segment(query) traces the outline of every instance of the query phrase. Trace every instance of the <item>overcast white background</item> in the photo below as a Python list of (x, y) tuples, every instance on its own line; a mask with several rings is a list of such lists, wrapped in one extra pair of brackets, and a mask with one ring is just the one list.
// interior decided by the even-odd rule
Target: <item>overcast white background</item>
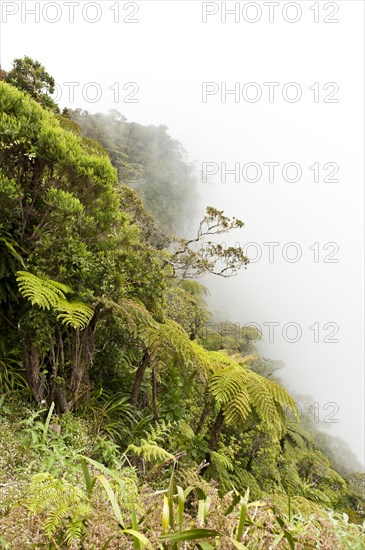
[[(218, 317), (242, 324), (254, 322), (263, 327), (262, 353), (271, 358), (284, 360), (286, 367), (282, 374), (292, 390), (299, 394), (309, 394), (318, 404), (321, 421), (332, 409), (325, 410), (326, 403), (336, 403), (338, 407), (330, 432), (341, 435), (364, 463), (363, 261), (364, 117), (364, 5), (362, 1), (312, 2), (281, 2), (275, 9), (273, 22), (269, 22), (269, 7), (262, 2), (225, 2), (230, 10), (238, 3), (240, 16), (228, 15), (225, 24), (221, 19), (224, 2), (212, 3), (208, 9), (219, 11), (202, 22), (203, 2), (194, 1), (74, 2), (74, 23), (69, 22), (71, 7), (62, 2), (7, 2), (1, 0), (1, 65), (6, 71), (14, 58), (28, 55), (42, 63), (58, 82), (62, 93), (61, 106), (81, 107), (93, 112), (117, 109), (130, 120), (146, 124), (166, 124), (172, 136), (182, 142), (191, 160), (196, 162), (201, 198), (200, 211), (209, 203), (243, 220), (246, 228), (232, 237), (232, 242), (257, 242), (261, 247), (263, 257), (234, 279), (209, 279), (211, 302)], [(201, 165), (207, 162), (227, 165), (228, 169), (251, 162), (259, 163), (264, 172), (259, 182), (236, 181), (232, 175), (223, 184), (220, 172), (201, 183)], [(253, 82), (261, 87), (262, 97), (255, 104), (229, 94), (223, 103), (220, 93), (224, 81), (228, 88)], [(331, 172), (320, 171), (320, 182), (315, 183), (310, 169), (317, 161), (321, 167), (330, 162), (339, 165), (338, 183), (324, 183), (323, 178)], [(281, 169), (287, 162), (296, 162), (302, 169), (302, 178), (294, 183), (283, 180)], [(300, 325), (303, 337), (296, 343), (286, 342), (281, 330), (288, 321)], [(283, 246), (295, 241), (302, 251), (302, 258), (296, 264), (282, 259)], [(295, 81), (302, 91), (302, 98), (295, 103), (285, 101), (282, 94), (283, 85)], [(202, 102), (202, 82), (216, 82), (220, 92)], [(124, 103), (123, 98), (133, 89), (122, 90), (127, 82), (138, 83), (137, 103)], [(334, 242), (340, 249), (333, 257), (338, 263), (324, 263), (323, 258), (334, 249), (323, 250), (323, 244)], [(338, 325), (337, 343), (323, 343), (332, 330), (322, 328), (328, 321)], [(264, 162), (279, 162), (274, 182), (269, 182)], [(328, 82), (335, 82), (340, 89), (333, 97), (338, 103), (322, 102), (334, 88), (322, 89)], [(269, 262), (269, 248), (263, 242), (279, 242), (273, 262)], [(269, 89), (263, 82), (278, 82), (273, 102), (269, 102)], [(280, 322), (270, 343), (267, 322)], [(86, 86), (95, 81), (102, 96), (94, 103), (87, 100), (93, 98), (96, 88)], [(80, 83), (71, 102), (67, 82)], [(319, 343), (314, 343), (313, 323), (320, 323)], [(314, 262), (314, 251), (308, 248), (319, 242), (319, 262)], [(316, 81), (319, 85), (319, 101), (315, 102), (312, 87)], [(39, 10), (39, 23), (29, 10)], [(139, 21), (131, 24), (122, 20), (129, 17)], [(285, 21), (285, 17), (292, 20), (300, 13), (297, 23)], [(294, 248), (286, 250), (291, 258), (294, 254)], [(287, 340), (294, 339), (294, 333), (289, 331)], [(119, 86), (119, 101), (114, 100)], [(339, 22), (324, 23), (325, 18)]]

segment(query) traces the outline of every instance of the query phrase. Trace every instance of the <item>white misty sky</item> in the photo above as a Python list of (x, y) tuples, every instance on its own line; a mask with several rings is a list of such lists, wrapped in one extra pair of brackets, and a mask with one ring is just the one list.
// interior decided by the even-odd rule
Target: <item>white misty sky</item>
[[(263, 2), (215, 2), (185, 1), (89, 2), (1, 1), (1, 65), (8, 70), (14, 58), (28, 55), (42, 62), (61, 87), (61, 106), (81, 107), (93, 112), (117, 109), (130, 120), (146, 124), (167, 124), (171, 135), (182, 142), (197, 167), (203, 205), (212, 204), (245, 221), (245, 229), (231, 238), (231, 242), (258, 243), (263, 257), (234, 279), (209, 279), (212, 303), (219, 318), (243, 324), (253, 322), (262, 325), (264, 340), (260, 347), (267, 357), (284, 360), (286, 367), (282, 373), (290, 388), (298, 394), (309, 394), (317, 405), (321, 421), (336, 408), (332, 418), (339, 422), (327, 425), (333, 434), (341, 435), (364, 463), (363, 270), (364, 96), (364, 5), (362, 1), (315, 1), (281, 2), (275, 7), (273, 23), (269, 21), (269, 7)], [(264, 170), (258, 182), (235, 181), (232, 175), (223, 183), (220, 170), (203, 185), (200, 176), (201, 163), (225, 163), (228, 169), (255, 161)], [(244, 85), (253, 81), (263, 97), (255, 103), (228, 95), (223, 103), (220, 94), (224, 81), (228, 90), (236, 85), (251, 99), (256, 89)], [(302, 176), (296, 183), (283, 180), (281, 167), (291, 161), (301, 166)], [(281, 331), (288, 321), (301, 326), (302, 336), (298, 342), (286, 342)], [(303, 96), (295, 103), (283, 100), (284, 85), (294, 81)], [(282, 251), (292, 257), (295, 250), (284, 245), (295, 241), (303, 256), (296, 264), (283, 260)], [(202, 102), (202, 82), (215, 82), (218, 92)], [(322, 182), (331, 173), (331, 165), (324, 171), (325, 163), (337, 163), (339, 183)], [(136, 104), (122, 101), (134, 88), (122, 89), (129, 82), (137, 83)], [(325, 323), (334, 323), (339, 326), (338, 343), (324, 343), (324, 337), (330, 337), (333, 326)], [(269, 182), (267, 162), (279, 162), (274, 181)], [(237, 5), (240, 12), (221, 21), (225, 3), (227, 10)], [(273, 262), (269, 263), (269, 248), (263, 242), (278, 242)], [(273, 343), (269, 341), (268, 321), (278, 323)], [(262, 83), (277, 82), (273, 102), (269, 102), (269, 88)], [(314, 183), (314, 171), (308, 168), (319, 162), (321, 182)], [(323, 263), (323, 258), (337, 248), (336, 263)], [(72, 102), (66, 82), (79, 83)], [(314, 343), (314, 331), (308, 328), (318, 322), (320, 342)], [(322, 99), (336, 91), (331, 82), (338, 86), (338, 91), (329, 97), (339, 101), (325, 104)], [(314, 262), (313, 243), (318, 243), (320, 262)], [(91, 103), (96, 88), (88, 84), (95, 82), (101, 98)], [(202, 22), (202, 10), (217, 11)], [(314, 101), (313, 83), (318, 83), (319, 101)], [(39, 22), (26, 10), (39, 9)], [(289, 99), (293, 97), (294, 87), (287, 89)], [(74, 22), (69, 22), (70, 11), (74, 9)], [(294, 332), (289, 330), (286, 339), (294, 339)], [(325, 243), (336, 243), (324, 251)], [(122, 19), (136, 19), (132, 24)]]

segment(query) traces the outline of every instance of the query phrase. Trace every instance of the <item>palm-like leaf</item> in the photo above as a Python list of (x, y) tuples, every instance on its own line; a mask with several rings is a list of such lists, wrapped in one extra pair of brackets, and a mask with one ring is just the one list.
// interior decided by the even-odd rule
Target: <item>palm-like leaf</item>
[(158, 323), (153, 318), (151, 314), (142, 303), (139, 303), (133, 300), (125, 298), (120, 299), (117, 303), (111, 300), (104, 298), (98, 298), (98, 301), (107, 307), (112, 309), (125, 320), (128, 329), (131, 333), (138, 334), (143, 338), (144, 330), (153, 327), (157, 328)]
[(27, 298), (31, 303), (33, 305), (37, 305), (43, 309), (49, 310), (57, 305), (60, 299), (66, 300), (66, 295), (72, 293), (71, 288), (63, 284), (49, 279), (38, 277), (28, 272), (22, 271), (17, 271), (16, 276), (19, 290), (23, 297)]
[(286, 390), (277, 384), (255, 373), (243, 364), (239, 364), (230, 357), (220, 352), (210, 352), (210, 355), (217, 370), (210, 379), (209, 387), (212, 394), (222, 409), (227, 422), (231, 423), (244, 422), (251, 412), (255, 412), (259, 418), (267, 427), (275, 438), (281, 437), (285, 431), (285, 407), (290, 408), (296, 416), (296, 404)]
[(79, 301), (68, 302), (68, 300), (60, 299), (54, 308), (57, 312), (61, 312), (57, 315), (57, 319), (61, 320), (63, 324), (69, 325), (76, 329), (78, 328), (83, 329), (88, 325), (90, 321), (93, 316), (93, 311), (90, 307)]
[(62, 283), (43, 277), (38, 277), (28, 272), (22, 271), (17, 271), (16, 276), (19, 290), (22, 296), (30, 301), (32, 305), (38, 305), (41, 309), (53, 310), (58, 314), (57, 317), (63, 324), (71, 326), (76, 329), (84, 329), (89, 323), (93, 315), (93, 309), (79, 301), (69, 302), (65, 296), (74, 293), (70, 287)]

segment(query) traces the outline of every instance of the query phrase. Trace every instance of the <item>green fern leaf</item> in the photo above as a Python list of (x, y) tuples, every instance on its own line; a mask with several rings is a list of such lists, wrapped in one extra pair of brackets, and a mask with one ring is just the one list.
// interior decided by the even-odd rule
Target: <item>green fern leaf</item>
[(82, 329), (86, 327), (89, 323), (93, 315), (93, 309), (81, 302), (77, 301), (73, 302), (69, 302), (63, 299), (59, 299), (58, 302), (54, 308), (55, 310), (61, 312), (57, 315), (57, 319), (62, 321), (62, 323), (66, 325), (71, 326), (76, 329)]
[(38, 277), (28, 272), (22, 271), (17, 271), (16, 276), (19, 290), (23, 297), (28, 299), (32, 305), (38, 305), (41, 309), (52, 310), (58, 313), (57, 318), (64, 324), (72, 327), (76, 329), (82, 329), (86, 327), (93, 316), (93, 309), (79, 301), (69, 302), (65, 296), (74, 293), (70, 287), (62, 283), (42, 277)]
[(296, 404), (286, 390), (277, 384), (255, 373), (245, 364), (239, 364), (227, 355), (221, 352), (210, 352), (209, 354), (215, 369), (209, 383), (209, 388), (216, 401), (223, 409), (225, 420), (230, 423), (244, 422), (251, 412), (255, 412), (261, 421), (265, 423), (267, 429), (273, 436), (276, 441), (285, 433), (285, 423), (286, 419), (284, 407), (289, 408), (296, 415)]
[(33, 305), (37, 305), (43, 309), (49, 310), (57, 305), (59, 300), (61, 299), (65, 300), (67, 294), (73, 291), (67, 286), (52, 280), (38, 277), (28, 272), (22, 271), (17, 271), (16, 276), (19, 290), (23, 297), (27, 298)]
[(138, 456), (142, 456), (147, 462), (158, 461), (171, 460), (175, 461), (174, 455), (168, 452), (164, 449), (156, 444), (151, 444), (146, 441), (142, 439), (141, 441), (141, 445), (137, 446), (133, 444), (129, 445), (128, 450), (137, 455)]

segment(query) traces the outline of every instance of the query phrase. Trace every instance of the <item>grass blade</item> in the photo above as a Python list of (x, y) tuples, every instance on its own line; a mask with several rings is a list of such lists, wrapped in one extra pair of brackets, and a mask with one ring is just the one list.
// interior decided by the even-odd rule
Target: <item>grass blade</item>
[(182, 530), (183, 522), (183, 518), (185, 503), (185, 495), (183, 490), (182, 487), (178, 486), (177, 485), (178, 501), (178, 526), (180, 531)]
[[(137, 519), (136, 510), (134, 503), (133, 502), (130, 504), (131, 512), (132, 528), (133, 530), (138, 532), (138, 523)], [(136, 550), (140, 550), (141, 548), (139, 539), (136, 537), (134, 537), (134, 547)]]
[(243, 544), (240, 542), (231, 538), (230, 540), (234, 547), (238, 550), (248, 550), (248, 547)]
[(84, 458), (82, 458), (80, 462), (81, 462), (81, 465), (84, 477), (87, 493), (88, 497), (90, 498), (93, 488), (96, 482), (96, 478), (92, 479), (91, 478), (86, 462)]
[(120, 477), (120, 476), (113, 471), (97, 461), (88, 457), (81, 455), (79, 457), (84, 459), (100, 471), (108, 475), (114, 479), (121, 487), (121, 488), (125, 488), (125, 484), (123, 480)]
[(133, 535), (134, 539), (138, 539), (142, 544), (148, 548), (148, 549), (153, 550), (153, 548), (150, 542), (145, 535), (136, 530), (132, 529), (123, 529), (122, 531), (123, 533)]
[(174, 495), (174, 469), (173, 467), (170, 479), (167, 499), (168, 497), (169, 518), (169, 526), (171, 530), (174, 530), (174, 501), (173, 503)]
[(175, 533), (164, 535), (158, 538), (162, 542), (180, 542), (192, 540), (196, 540), (206, 538), (213, 538), (222, 536), (220, 532), (212, 529), (193, 529), (189, 530), (181, 531)]
[(42, 437), (42, 442), (44, 445), (46, 441), (46, 437), (48, 430), (52, 414), (55, 406), (54, 402), (52, 402), (47, 415), (46, 422), (45, 421)]
[(98, 478), (97, 478), (103, 486), (106, 492), (112, 507), (115, 516), (122, 529), (124, 528), (124, 523), (120, 508), (118, 503), (114, 492), (109, 482), (102, 473)]
[(162, 513), (162, 531), (164, 535), (168, 533), (169, 527), (169, 506), (168, 499), (165, 495), (164, 497), (164, 501)]
[(245, 497), (240, 499), (240, 512), (239, 523), (237, 533), (237, 541), (241, 541), (246, 518), (247, 514), (247, 507), (248, 503), (246, 497), (246, 495), (248, 499), (248, 496), (247, 491), (245, 496)]

